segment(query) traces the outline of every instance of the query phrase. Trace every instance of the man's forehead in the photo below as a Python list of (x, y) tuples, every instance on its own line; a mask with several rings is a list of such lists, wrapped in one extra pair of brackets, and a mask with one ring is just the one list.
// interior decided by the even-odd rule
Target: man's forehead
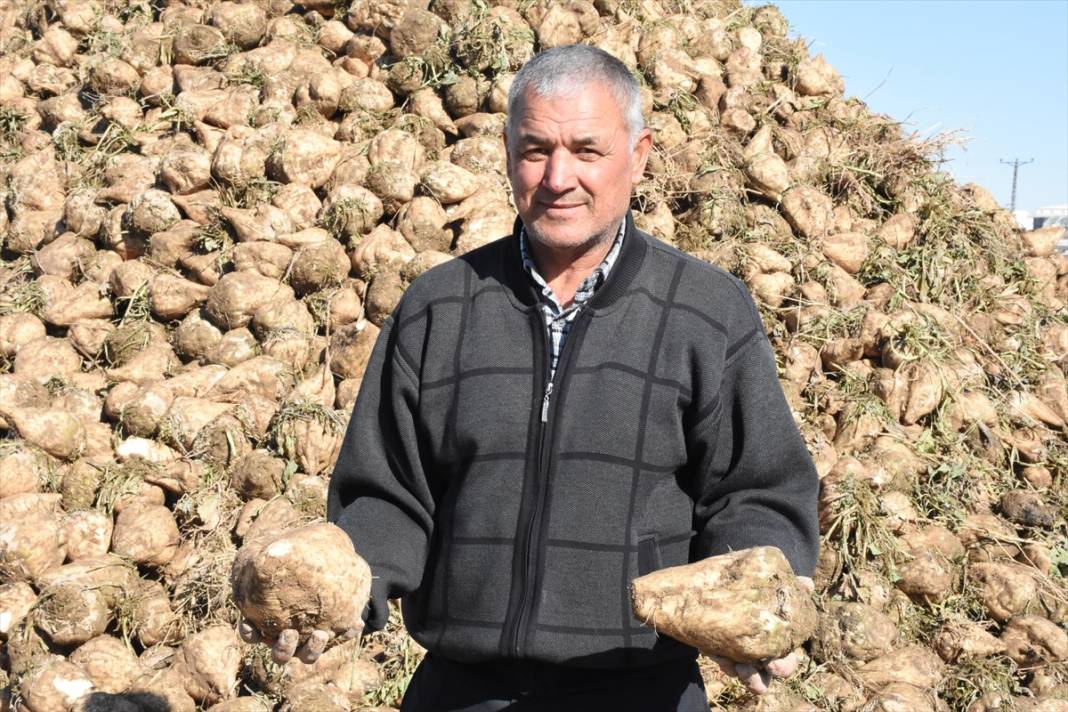
[[(580, 146), (600, 144), (610, 139), (618, 132), (616, 128), (605, 126), (601, 126), (590, 130), (584, 128), (580, 131), (567, 131), (567, 143)], [(536, 124), (526, 125), (521, 123), (517, 129), (515, 138), (521, 142), (535, 143), (550, 140), (557, 136), (558, 131), (539, 130)]]
[(603, 88), (601, 84), (592, 82), (578, 91), (546, 95), (527, 91), (515, 107), (515, 129), (518, 137), (535, 136), (565, 128), (576, 141), (592, 142), (613, 134), (618, 130), (623, 118), (615, 99), (607, 90), (598, 91), (594, 87)]

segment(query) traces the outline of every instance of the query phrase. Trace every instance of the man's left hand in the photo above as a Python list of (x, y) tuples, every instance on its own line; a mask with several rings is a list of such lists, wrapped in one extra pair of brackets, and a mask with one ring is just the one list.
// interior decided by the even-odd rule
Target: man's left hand
[[(789, 677), (796, 671), (799, 661), (798, 656), (794, 651), (783, 657), (754, 663), (745, 663), (735, 662), (725, 658), (714, 656), (710, 658), (724, 673), (738, 677), (753, 693), (760, 695), (767, 692), (773, 679)], [(814, 581), (808, 577), (797, 577), (799, 582), (810, 591), (814, 591)]]
[[(295, 657), (300, 661), (309, 665), (313, 664), (324, 651), (329, 641), (336, 636), (331, 632), (324, 630), (314, 630), (302, 643), (299, 632), (295, 629), (284, 629), (276, 639), (268, 639), (259, 631), (253, 623), (242, 617), (238, 627), (239, 635), (244, 642), (251, 644), (264, 643), (271, 648), (272, 658), (277, 664), (284, 665)], [(349, 640), (360, 637), (364, 626), (362, 619), (358, 621), (341, 635), (336, 637), (340, 640)]]

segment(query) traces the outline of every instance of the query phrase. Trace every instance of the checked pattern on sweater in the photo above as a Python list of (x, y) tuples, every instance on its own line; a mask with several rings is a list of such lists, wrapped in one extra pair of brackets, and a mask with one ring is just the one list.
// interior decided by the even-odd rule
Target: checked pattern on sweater
[[(680, 393), (690, 396), (688, 385), (662, 374), (658, 362), (668, 323), (674, 311), (684, 311), (723, 338), (727, 337), (726, 327), (715, 319), (674, 299), (686, 265), (678, 261), (665, 292), (654, 293), (639, 286), (621, 294), (620, 300), (637, 299), (653, 307), (639, 332), (646, 336), (633, 339), (632, 359), (618, 353), (624, 360), (585, 364), (570, 369), (570, 383), (585, 383), (609, 376), (622, 393), (609, 395), (599, 388), (582, 388), (584, 395), (598, 392), (610, 402), (620, 395), (637, 399), (634, 437), (623, 439), (632, 443), (633, 451), (619, 454), (573, 448), (555, 454), (556, 472), (571, 472), (575, 481), (587, 480), (596, 473), (612, 472), (614, 480), (626, 482), (622, 526), (618, 534), (598, 533), (599, 525), (589, 522), (582, 507), (565, 519), (575, 525), (564, 532), (546, 524), (542, 536), (547, 550), (538, 554), (573, 562), (567, 569), (591, 568), (592, 561), (605, 558), (615, 559), (619, 579), (603, 588), (612, 592), (626, 592), (629, 580), (642, 569), (638, 566), (643, 547), (653, 541), (628, 541), (621, 533), (632, 530), (640, 493), (649, 491), (656, 482), (677, 473), (679, 465), (654, 461), (645, 444), (655, 426), (654, 391), (659, 400)], [(444, 522), (442, 588), (446, 593), (434, 615), (440, 617), (439, 646), (450, 626), (496, 632), (506, 622), (502, 619), (472, 619), (455, 610), (454, 597), (448, 593), (457, 587), (457, 571), (483, 566), (493, 552), (508, 551), (517, 545), (517, 536), (487, 536), (485, 531), (465, 531), (471, 526), (456, 509), (443, 510), (439, 521)], [(655, 632), (632, 617), (628, 596), (617, 593), (614, 611), (583, 611), (576, 621), (550, 617), (535, 623), (536, 630), (561, 636), (605, 640), (628, 650), (638, 638), (655, 638)], [(451, 387), (449, 401), (453, 409), (447, 419), (445, 441), (457, 441), (456, 424), (463, 420), (461, 384), (500, 382), (534, 374), (534, 368), (478, 366), (462, 358), (458, 343), (450, 376), (424, 383), (423, 390)], [(687, 519), (679, 520), (675, 533), (657, 538), (661, 556), (685, 560), (692, 536)], [(480, 292), (471, 282), (471, 272), (466, 272), (460, 301), (457, 333), (466, 334), (480, 302)], [(483, 452), (467, 461), (474, 469), (510, 461), (521, 468), (526, 452)], [(610, 419), (634, 408), (608, 408), (604, 415)], [(568, 500), (567, 485), (559, 482), (554, 496)], [(702, 410), (706, 417), (718, 413), (717, 400)], [(428, 307), (447, 305), (453, 300), (445, 298), (431, 302)], [(560, 393), (558, 410), (565, 407), (566, 391)], [(741, 339), (748, 342), (755, 332), (750, 329)], [(558, 360), (563, 341), (553, 349)], [(731, 354), (744, 344), (729, 344)], [(484, 581), (476, 579), (470, 584), (480, 588)], [(611, 261), (619, 254), (618, 238)], [(575, 310), (566, 322), (569, 333)], [(543, 312), (551, 307), (540, 301)], [(602, 598), (603, 591), (589, 600)], [(548, 500), (545, 508), (556, 506)]]

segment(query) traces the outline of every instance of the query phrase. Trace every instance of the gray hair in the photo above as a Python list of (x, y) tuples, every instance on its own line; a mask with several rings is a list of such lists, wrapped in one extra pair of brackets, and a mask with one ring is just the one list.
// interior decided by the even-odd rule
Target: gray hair
[(571, 96), (595, 81), (602, 83), (617, 102), (627, 126), (632, 148), (645, 125), (642, 109), (639, 83), (624, 63), (604, 50), (585, 44), (574, 44), (557, 47), (541, 52), (522, 66), (515, 76), (508, 93), (506, 135), (512, 136), (518, 106), (528, 92), (545, 97)]

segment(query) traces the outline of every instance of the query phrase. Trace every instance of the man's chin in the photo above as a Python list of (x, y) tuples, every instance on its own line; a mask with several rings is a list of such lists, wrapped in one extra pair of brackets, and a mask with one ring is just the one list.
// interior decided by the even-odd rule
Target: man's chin
[(588, 246), (598, 243), (603, 238), (599, 231), (585, 223), (572, 225), (566, 221), (538, 219), (526, 227), (528, 234), (536, 241), (550, 248), (572, 248)]
[(558, 234), (552, 233), (547, 235), (542, 233), (540, 234), (532, 234), (532, 237), (536, 242), (552, 249), (571, 249), (588, 247), (599, 242), (598, 237), (580, 234)]

